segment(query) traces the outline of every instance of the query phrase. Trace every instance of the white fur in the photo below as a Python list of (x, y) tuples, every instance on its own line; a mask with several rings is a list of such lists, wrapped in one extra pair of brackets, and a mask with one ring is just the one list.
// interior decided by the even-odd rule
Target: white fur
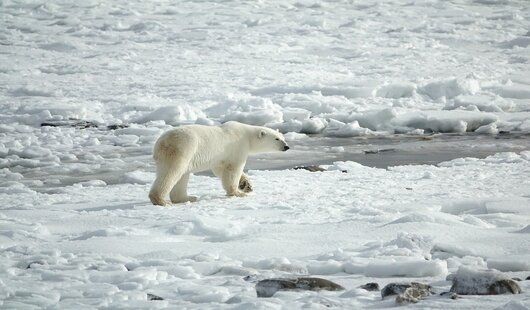
[(167, 205), (165, 198), (169, 194), (172, 203), (177, 203), (196, 200), (196, 197), (187, 195), (187, 185), (190, 173), (211, 170), (217, 176), (221, 178), (223, 187), (229, 196), (242, 196), (246, 195), (238, 187), (241, 178), (246, 179), (243, 170), (249, 154), (278, 151), (285, 151), (288, 147), (282, 134), (266, 127), (253, 126), (231, 121), (219, 126), (188, 125), (179, 127), (165, 132), (157, 141), (154, 148), (154, 157), (157, 169), (156, 177), (149, 194), (150, 201), (156, 205)]

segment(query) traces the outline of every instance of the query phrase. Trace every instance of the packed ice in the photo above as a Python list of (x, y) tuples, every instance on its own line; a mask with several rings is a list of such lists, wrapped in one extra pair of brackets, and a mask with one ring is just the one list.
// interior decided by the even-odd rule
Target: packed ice
[[(530, 132), (530, 7), (526, 0), (390, 1), (91, 1), (25, 1), (0, 0), (0, 295), (0, 309), (56, 308), (179, 308), (198, 309), (239, 308), (382, 308), (396, 305), (393, 299), (381, 299), (381, 292), (362, 289), (360, 285), (419, 282), (431, 285), (434, 294), (418, 301), (417, 308), (482, 308), (521, 309), (530, 308), (530, 152), (527, 145)], [(218, 179), (210, 175), (192, 175), (189, 190), (199, 201), (162, 208), (151, 205), (146, 195), (155, 175), (151, 156), (154, 142), (168, 128), (185, 124), (218, 125), (229, 120), (279, 129), (293, 146), (288, 154), (259, 158), (260, 167), (271, 168), (289, 156), (307, 156), (315, 146), (337, 160), (306, 159), (323, 164), (314, 172), (302, 169), (248, 170), (254, 192), (245, 198), (226, 198)], [(429, 142), (440, 133), (486, 137), (496, 147), (510, 148), (509, 152), (445, 160), (437, 164), (369, 167), (340, 156), (352, 152), (346, 145), (323, 147), (317, 143), (331, 139), (392, 139), (396, 136)], [(263, 279), (321, 277), (338, 283), (345, 291), (277, 291), (269, 299), (256, 296), (256, 284)], [(495, 279), (516, 281), (521, 294), (473, 295), (452, 299), (441, 293), (450, 292), (455, 277), (463, 279), (467, 292), (490, 292), (475, 283), (490, 285)], [(375, 143), (363, 152), (377, 154), (394, 149), (379, 149)], [(443, 148), (443, 142), (431, 142), (430, 147)]]

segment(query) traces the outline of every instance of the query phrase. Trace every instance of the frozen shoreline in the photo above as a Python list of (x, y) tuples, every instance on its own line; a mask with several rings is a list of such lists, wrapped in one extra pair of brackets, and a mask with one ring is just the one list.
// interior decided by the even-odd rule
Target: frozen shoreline
[[(310, 165), (330, 165), (337, 161), (354, 161), (369, 167), (385, 168), (403, 165), (435, 165), (441, 162), (463, 157), (483, 158), (501, 152), (518, 152), (530, 149), (530, 136), (525, 133), (511, 133), (499, 135), (456, 134), (438, 134), (426, 136), (397, 135), (374, 137), (335, 138), (314, 136), (288, 136), (291, 150), (285, 153), (263, 154), (249, 157), (245, 170), (281, 170)], [(45, 192), (77, 183), (100, 180), (108, 184), (120, 184), (127, 173), (139, 170), (154, 173), (151, 145), (144, 146), (126, 146), (114, 148), (109, 159), (96, 161), (97, 166), (89, 170), (81, 171), (76, 167), (80, 165), (94, 165), (94, 156), (101, 156), (105, 158), (109, 155), (109, 151), (92, 149), (93, 156), (76, 159), (69, 170), (65, 165), (61, 170), (42, 168), (15, 166), (9, 168), (11, 172), (19, 173), (24, 177), (20, 180), (34, 190)], [(44, 179), (61, 180), (42, 184), (32, 182)], [(120, 165), (116, 166), (113, 158), (119, 158)], [(212, 176), (211, 171), (198, 174)]]

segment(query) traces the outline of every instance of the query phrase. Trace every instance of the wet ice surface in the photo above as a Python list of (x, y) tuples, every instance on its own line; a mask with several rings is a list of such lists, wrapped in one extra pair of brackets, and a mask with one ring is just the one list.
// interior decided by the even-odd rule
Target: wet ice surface
[[(399, 135), (375, 137), (339, 138), (317, 136), (288, 139), (291, 149), (284, 153), (263, 154), (249, 157), (245, 170), (279, 170), (311, 165), (329, 165), (336, 161), (354, 161), (369, 167), (387, 168), (393, 166), (415, 164), (426, 164), (435, 165), (441, 162), (463, 157), (471, 157), (482, 158), (500, 152), (518, 152), (530, 149), (530, 137), (524, 133), (511, 133), (499, 135), (447, 134), (422, 135), (418, 136)], [(73, 167), (69, 169), (58, 169), (54, 166), (38, 168), (34, 167), (15, 166), (9, 169), (15, 173), (21, 173), (23, 177), (21, 181), (34, 190), (45, 191), (55, 188), (93, 180), (101, 180), (108, 184), (116, 184), (125, 181), (128, 173), (138, 171), (154, 172), (154, 162), (152, 158), (152, 145), (143, 146), (115, 146), (108, 149), (93, 149), (91, 154), (87, 157), (87, 150), (82, 151), (87, 158), (81, 157), (71, 161)], [(57, 180), (53, 182), (33, 184), (39, 180)], [(92, 167), (89, 169), (77, 169), (81, 165)], [(211, 172), (198, 173), (211, 176)], [(99, 156), (102, 160), (93, 160)]]

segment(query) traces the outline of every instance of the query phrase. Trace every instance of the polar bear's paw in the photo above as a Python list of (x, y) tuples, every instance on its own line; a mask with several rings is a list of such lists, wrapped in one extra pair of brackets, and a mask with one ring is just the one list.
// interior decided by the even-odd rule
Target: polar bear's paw
[(195, 202), (199, 199), (195, 196), (188, 196), (184, 198), (174, 199), (172, 199), (171, 203), (180, 203), (191, 202)]
[(243, 175), (242, 175), (239, 182), (238, 188), (245, 193), (253, 192), (252, 191), (253, 189), (247, 176)]
[(151, 201), (154, 205), (165, 206), (167, 206), (171, 204), (160, 196), (156, 193), (152, 192), (150, 192), (149, 197)]
[(227, 194), (228, 196), (239, 197), (244, 197), (248, 195), (245, 192), (238, 190), (231, 192)]

